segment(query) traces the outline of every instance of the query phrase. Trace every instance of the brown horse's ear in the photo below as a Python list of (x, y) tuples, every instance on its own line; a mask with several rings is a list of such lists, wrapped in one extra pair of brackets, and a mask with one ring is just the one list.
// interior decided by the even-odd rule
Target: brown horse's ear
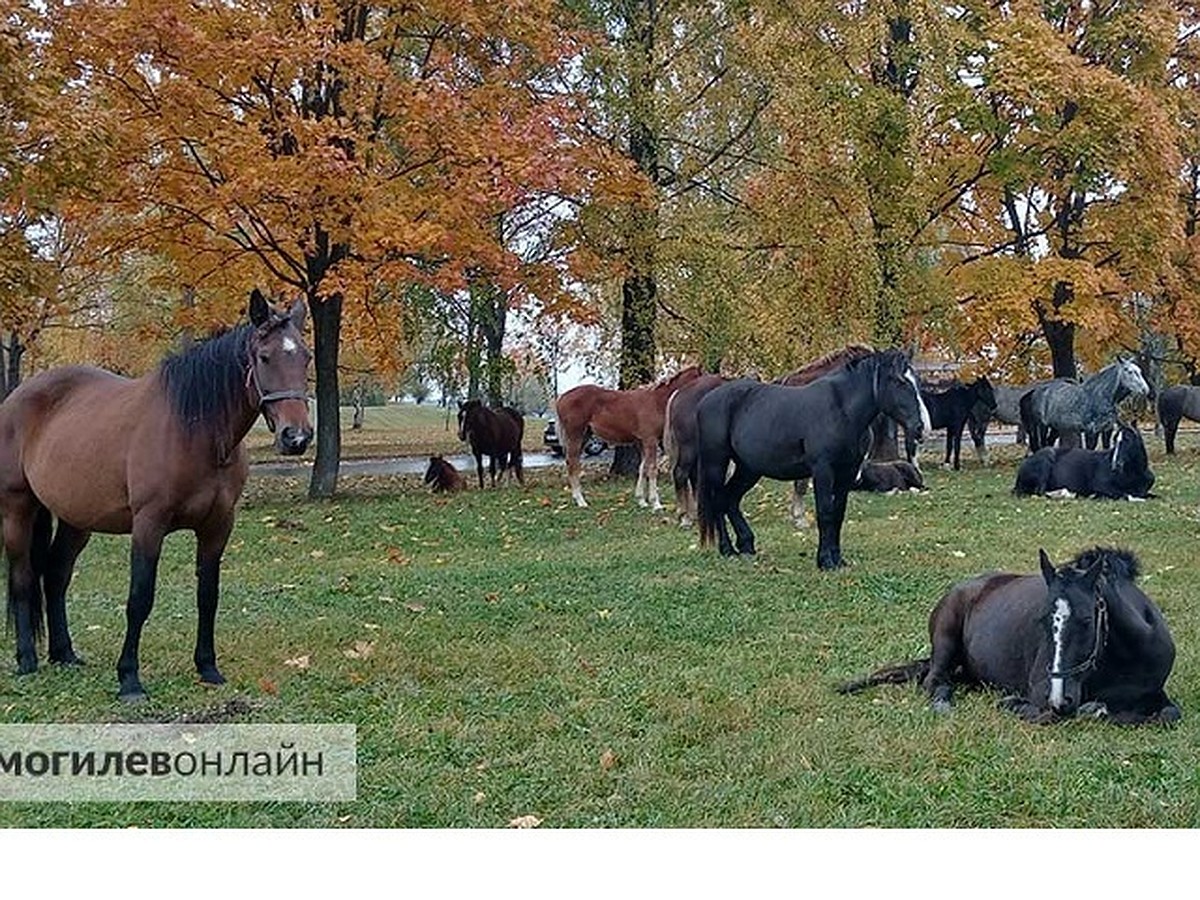
[(264, 296), (258, 288), (254, 288), (250, 296), (249, 313), (250, 319), (253, 325), (260, 327), (268, 322), (271, 314), (270, 306)]
[(303, 299), (297, 299), (292, 306), (289, 312), (289, 317), (295, 327), (298, 331), (303, 331), (306, 319), (307, 307)]
[(1045, 551), (1039, 548), (1039, 560), (1043, 577), (1048, 586), (1052, 582), (1056, 575), (1056, 570)]

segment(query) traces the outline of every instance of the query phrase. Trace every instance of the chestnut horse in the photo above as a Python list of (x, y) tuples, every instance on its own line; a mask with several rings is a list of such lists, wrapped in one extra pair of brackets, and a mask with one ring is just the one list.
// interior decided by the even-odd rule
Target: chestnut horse
[(654, 384), (630, 390), (612, 390), (593, 385), (580, 385), (566, 392), (558, 398), (556, 405), (557, 420), (567, 462), (568, 478), (574, 500), (579, 507), (587, 507), (580, 484), (580, 456), (587, 429), (611, 445), (640, 443), (642, 458), (634, 494), (639, 504), (661, 510), (662, 506), (657, 487), (657, 468), (658, 446), (663, 437), (666, 405), (672, 394), (701, 375), (700, 366), (690, 366)]
[(117, 667), (120, 699), (133, 702), (147, 697), (139, 678), (139, 637), (154, 603), (157, 568), (164, 535), (185, 528), (197, 534), (198, 624), (194, 661), (202, 683), (224, 683), (216, 664), (214, 630), (219, 591), (219, 567), (249, 468), (242, 440), (261, 413), (275, 437), (275, 450), (286, 455), (303, 454), (312, 437), (306, 388), (310, 354), (302, 338), (306, 310), (301, 300), (287, 313), (274, 312), (257, 289), (250, 299), (250, 322), (166, 359), (152, 372), (134, 381), (98, 368), (71, 366), (50, 370), (22, 383), (0, 406), (0, 508), (8, 567), (8, 615), (16, 630), (17, 672), (24, 675), (38, 669), (35, 641), (42, 631), (44, 605), (50, 661), (62, 664), (79, 664), (68, 630), (64, 598), (77, 558), (94, 532), (132, 535), (130, 587), (126, 609), (127, 631)]

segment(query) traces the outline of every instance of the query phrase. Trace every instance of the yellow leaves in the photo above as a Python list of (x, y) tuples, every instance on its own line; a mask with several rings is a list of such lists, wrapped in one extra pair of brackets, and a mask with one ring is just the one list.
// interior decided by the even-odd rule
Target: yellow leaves
[(365, 660), (371, 656), (374, 652), (376, 643), (374, 641), (360, 640), (354, 641), (353, 646), (344, 650), (343, 654), (346, 658), (351, 659)]
[(542, 824), (543, 820), (535, 815), (531, 814), (527, 814), (513, 818), (508, 823), (508, 828), (525, 829), (536, 828)]
[(283, 660), (284, 665), (297, 669), (299, 671), (307, 671), (311, 666), (311, 657), (309, 653)]

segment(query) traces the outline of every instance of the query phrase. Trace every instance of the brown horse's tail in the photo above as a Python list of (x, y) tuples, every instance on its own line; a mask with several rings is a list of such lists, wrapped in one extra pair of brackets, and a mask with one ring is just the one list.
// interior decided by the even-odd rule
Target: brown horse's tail
[(930, 671), (931, 659), (927, 657), (881, 668), (870, 674), (837, 686), (838, 693), (847, 694), (857, 692), (876, 685), (910, 683), (923, 681)]
[[(30, 550), (30, 560), (34, 575), (32, 588), (30, 592), (30, 616), (35, 639), (40, 639), (44, 633), (45, 619), (44, 606), (43, 579), (49, 564), (50, 548), (53, 531), (53, 517), (48, 508), (39, 504), (33, 523)], [(7, 613), (8, 628), (12, 629), (16, 621), (16, 609), (13, 590), (10, 583), (8, 592)]]

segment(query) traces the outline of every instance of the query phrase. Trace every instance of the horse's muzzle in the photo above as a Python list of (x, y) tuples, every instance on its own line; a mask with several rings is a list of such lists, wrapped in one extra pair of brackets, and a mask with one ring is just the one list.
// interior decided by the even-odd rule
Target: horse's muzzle
[(305, 452), (313, 437), (313, 429), (306, 427), (287, 426), (277, 433), (276, 445), (278, 452), (284, 455), (300, 455)]

